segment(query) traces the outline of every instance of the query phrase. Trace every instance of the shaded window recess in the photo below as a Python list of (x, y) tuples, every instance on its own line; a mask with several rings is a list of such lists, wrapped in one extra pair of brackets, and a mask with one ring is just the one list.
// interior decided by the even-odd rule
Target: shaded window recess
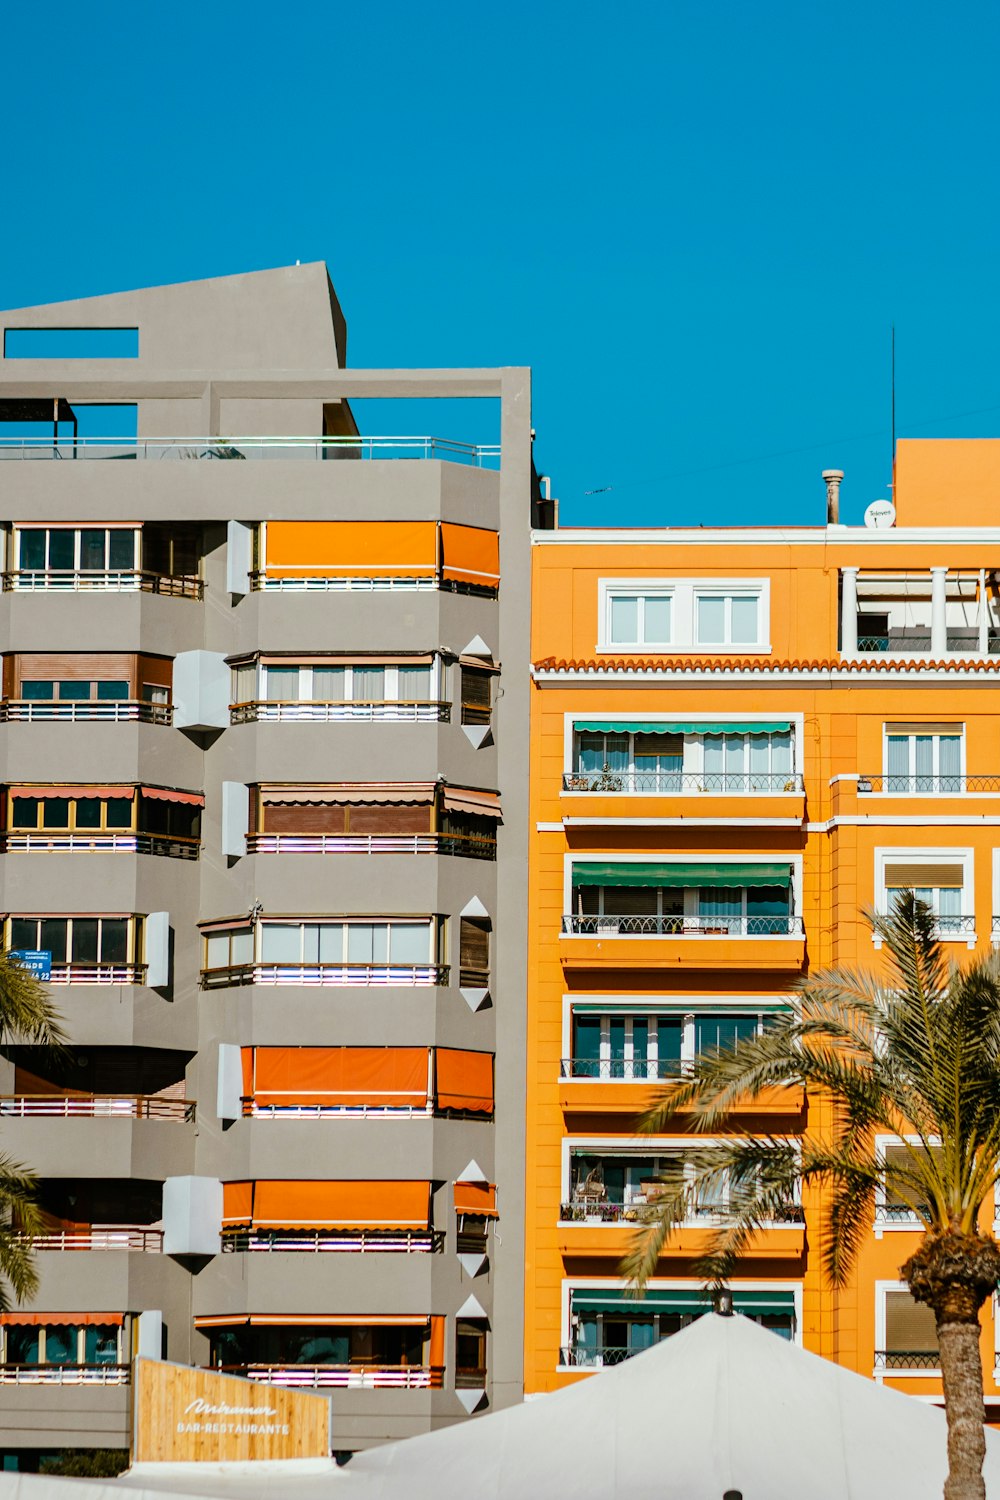
[(135, 328), (5, 328), (4, 333), (4, 359), (137, 359), (139, 354), (139, 330)]

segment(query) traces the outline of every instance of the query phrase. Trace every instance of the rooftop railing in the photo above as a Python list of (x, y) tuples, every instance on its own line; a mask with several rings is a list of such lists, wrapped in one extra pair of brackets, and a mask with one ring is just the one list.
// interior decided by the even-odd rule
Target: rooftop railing
[(196, 1116), (196, 1101), (139, 1095), (133, 1096), (96, 1094), (92, 1095), (23, 1094), (0, 1097), (0, 1117), (17, 1118), (123, 1118), (193, 1122)]
[(723, 936), (787, 936), (802, 934), (802, 919), (798, 916), (691, 916), (665, 915), (631, 916), (566, 914), (563, 918), (563, 933), (575, 935), (623, 935), (694, 937)]
[(936, 795), (963, 795), (971, 793), (1000, 793), (1000, 775), (978, 775), (974, 776), (914, 774), (910, 775), (871, 775), (864, 773), (858, 775), (857, 784), (858, 794)]
[(337, 1231), (298, 1229), (294, 1230), (224, 1230), (222, 1237), (222, 1251), (231, 1253), (258, 1252), (308, 1252), (312, 1253), (335, 1252), (358, 1253), (433, 1253), (443, 1251), (444, 1235), (439, 1231), (407, 1231), (394, 1233), (386, 1230), (349, 1230)]
[(246, 835), (247, 854), (400, 854), (409, 855), (426, 854), (495, 860), (496, 854), (496, 838), (431, 833), (393, 834), (327, 834), (258, 833)]
[(19, 569), (5, 571), (1, 574), (3, 591), (58, 592), (143, 592), (170, 597), (203, 600), (205, 584), (201, 578), (189, 575), (166, 575), (144, 570)]
[(0, 1385), (25, 1385), (46, 1384), (69, 1385), (127, 1385), (130, 1381), (130, 1365), (117, 1363), (88, 1365), (72, 1364), (20, 1364), (0, 1362)]
[(169, 704), (159, 704), (138, 700), (82, 700), (47, 701), (19, 699), (10, 699), (0, 703), (0, 722), (72, 722), (149, 723), (169, 726), (172, 722), (173, 707)]
[(388, 701), (307, 701), (257, 700), (230, 706), (230, 720), (232, 724), (259, 722), (450, 722), (451, 704), (447, 702), (427, 701), (402, 702)]
[(141, 854), (192, 860), (198, 860), (200, 852), (200, 839), (181, 836), (130, 831), (80, 832), (55, 833), (43, 831), (11, 831), (0, 835), (0, 852), (9, 854), (23, 852), (37, 853), (102, 852)]
[(448, 965), (425, 964), (304, 963), (297, 964), (260, 962), (202, 970), (200, 986), (204, 989), (243, 984), (355, 987), (413, 986), (448, 985), (450, 970)]
[(664, 796), (709, 793), (731, 795), (801, 793), (803, 789), (802, 776), (789, 773), (686, 773), (666, 771), (652, 772), (589, 772), (565, 772), (562, 779), (562, 791), (573, 792), (643, 794)]
[(491, 469), (500, 468), (500, 444), (471, 444), (434, 436), (335, 436), (321, 438), (285, 435), (238, 437), (200, 437), (196, 436), (145, 438), (83, 437), (72, 440), (37, 437), (23, 438), (0, 438), (0, 459), (47, 460), (250, 460), (254, 459), (313, 460), (442, 460)]
[(219, 1373), (236, 1375), (255, 1381), (299, 1388), (324, 1388), (339, 1387), (363, 1389), (442, 1389), (444, 1371), (442, 1367), (395, 1365), (246, 1363), (248, 1364), (211, 1366)]

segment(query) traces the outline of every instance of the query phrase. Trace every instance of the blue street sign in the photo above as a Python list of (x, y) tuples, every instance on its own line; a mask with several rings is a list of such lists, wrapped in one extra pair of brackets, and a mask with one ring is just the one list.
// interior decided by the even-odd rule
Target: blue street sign
[(43, 981), (49, 981), (51, 977), (51, 964), (52, 958), (51, 951), (41, 950), (10, 950), (8, 957), (30, 972), (37, 979)]

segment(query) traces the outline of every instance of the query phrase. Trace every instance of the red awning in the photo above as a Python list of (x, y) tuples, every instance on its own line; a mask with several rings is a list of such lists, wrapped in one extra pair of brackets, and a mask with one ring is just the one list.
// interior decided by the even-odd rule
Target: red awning
[(80, 800), (89, 798), (102, 799), (132, 799), (135, 794), (135, 786), (109, 785), (78, 785), (56, 786), (48, 785), (17, 785), (9, 787), (9, 795), (13, 798), (33, 798), (38, 799), (63, 798)]
[(121, 1326), (125, 1320), (122, 1313), (35, 1312), (33, 1313), (8, 1313), (0, 1314), (0, 1325), (7, 1326)]
[(309, 1326), (362, 1327), (381, 1326), (404, 1327), (426, 1327), (430, 1320), (428, 1315), (375, 1315), (353, 1314), (346, 1315), (324, 1314), (297, 1315), (291, 1314), (233, 1314), (196, 1316), (193, 1321), (196, 1328), (259, 1326), (285, 1326), (294, 1327)]
[(224, 1183), (223, 1227), (286, 1228), (373, 1228), (397, 1230), (427, 1230), (430, 1224), (430, 1181), (390, 1180), (258, 1180)]
[(498, 1217), (496, 1185), (477, 1182), (465, 1182), (459, 1181), (454, 1184), (454, 1205), (456, 1213), (493, 1217)]
[(365, 1105), (388, 1108), (425, 1108), (427, 1103), (428, 1047), (395, 1048), (335, 1047), (260, 1047), (243, 1049), (245, 1095), (252, 1095), (258, 1105), (272, 1107)]
[(191, 793), (167, 788), (146, 786), (142, 785), (141, 790), (143, 798), (149, 800), (158, 800), (201, 807), (205, 806), (205, 798), (203, 794)]
[(436, 1052), (436, 1097), (438, 1108), (488, 1114), (492, 1114), (494, 1107), (493, 1069), (495, 1056), (491, 1053), (437, 1047)]
[(497, 792), (450, 787), (446, 787), (443, 796), (443, 805), (446, 810), (484, 817), (498, 819), (502, 817), (499, 796)]

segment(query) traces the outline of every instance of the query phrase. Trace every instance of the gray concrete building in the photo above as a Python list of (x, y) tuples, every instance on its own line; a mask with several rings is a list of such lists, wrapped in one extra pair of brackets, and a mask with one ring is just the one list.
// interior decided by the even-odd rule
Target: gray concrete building
[[(138, 1351), (323, 1391), (331, 1398), (334, 1448), (345, 1452), (449, 1423), (522, 1397), (524, 1033), (530, 526), (547, 523), (533, 460), (528, 370), (350, 370), (345, 323), (323, 263), (0, 313), (0, 511), (6, 548), (0, 609), (3, 943), (45, 968), (71, 1040), (62, 1058), (12, 1044), (0, 1056), (0, 1150), (36, 1171), (47, 1227), (38, 1247), (41, 1289), (31, 1305), (0, 1317), (0, 1447), (10, 1468), (62, 1447), (128, 1445), (131, 1358)], [(365, 398), (482, 398), (499, 405), (499, 446), (359, 434), (350, 401)]]

